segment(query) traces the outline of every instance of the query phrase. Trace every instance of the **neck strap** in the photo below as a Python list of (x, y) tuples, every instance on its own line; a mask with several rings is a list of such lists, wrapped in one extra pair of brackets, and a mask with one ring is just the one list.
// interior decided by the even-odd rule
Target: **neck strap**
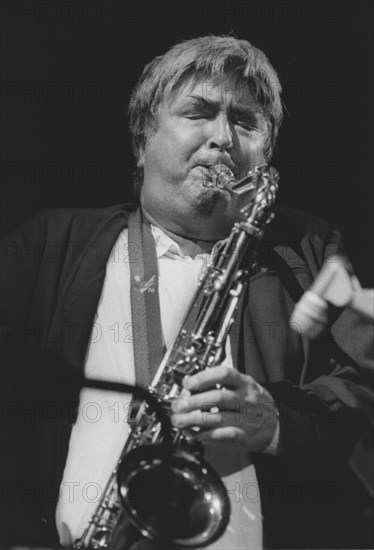
[(136, 384), (148, 388), (161, 362), (164, 352), (158, 289), (158, 272), (156, 250), (150, 224), (143, 214), (140, 207), (129, 215), (128, 238), (128, 243), (135, 251), (133, 258), (129, 258), (130, 264), (131, 309), (133, 329), (133, 342)]

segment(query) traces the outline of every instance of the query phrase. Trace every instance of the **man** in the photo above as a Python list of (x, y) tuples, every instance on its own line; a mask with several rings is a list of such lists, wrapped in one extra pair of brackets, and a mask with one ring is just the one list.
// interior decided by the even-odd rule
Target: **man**
[[(23, 323), (27, 328), (41, 326), (39, 338), (26, 347), (31, 357), (54, 368), (75, 369), (90, 378), (149, 383), (165, 349), (172, 344), (197, 285), (202, 266), (217, 250), (217, 243), (227, 238), (234, 223), (239, 220), (247, 198), (209, 184), (211, 166), (224, 163), (238, 179), (270, 159), (282, 116), (279, 79), (264, 54), (242, 39), (209, 36), (180, 43), (146, 67), (130, 101), (130, 124), (137, 163), (137, 186), (141, 207), (129, 216), (121, 206), (95, 211), (59, 211), (41, 214), (7, 239), (5, 313), (11, 368), (25, 360), (19, 344), (29, 344), (22, 331), (14, 330), (12, 322)], [(354, 516), (349, 499), (358, 494), (366, 504), (366, 477), (360, 486), (362, 448), (370, 431), (370, 407), (373, 395), (369, 377), (372, 365), (366, 355), (371, 335), (354, 314), (336, 312), (330, 332), (313, 344), (289, 332), (288, 323), (295, 304), (310, 284), (329, 255), (342, 249), (338, 231), (327, 223), (298, 212), (279, 208), (260, 246), (256, 266), (227, 341), (223, 364), (185, 379), (185, 394), (173, 404), (173, 424), (180, 428), (200, 427), (198, 438), (205, 443), (207, 460), (216, 468), (228, 489), (232, 513), (226, 532), (210, 548), (314, 547), (341, 546), (350, 532), (340, 527)], [(11, 464), (7, 464), (8, 480), (15, 481), (21, 467), (24, 478), (52, 491), (31, 509), (24, 488), (8, 490), (9, 514), (8, 541), (16, 542), (15, 527), (22, 516), (24, 542), (42, 545), (71, 544), (82, 535), (128, 436), (127, 413), (131, 398), (89, 389), (81, 391), (76, 415), (63, 414), (53, 424), (44, 417), (20, 437), (20, 422), (8, 415), (17, 450)], [(52, 241), (62, 253), (52, 264), (43, 252), (35, 262), (23, 262), (25, 248), (38, 245), (44, 253)], [(77, 396), (62, 391), (55, 401), (77, 400)], [(23, 464), (28, 437), (32, 440), (34, 449)], [(28, 399), (20, 388), (19, 402)]]

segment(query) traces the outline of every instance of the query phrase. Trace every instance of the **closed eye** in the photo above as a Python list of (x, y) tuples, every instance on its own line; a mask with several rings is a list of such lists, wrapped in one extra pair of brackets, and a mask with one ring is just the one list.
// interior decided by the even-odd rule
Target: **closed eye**
[(184, 117), (191, 119), (209, 119), (213, 117), (217, 111), (217, 107), (204, 99), (200, 97), (189, 97), (189, 101), (185, 108), (184, 113)]
[(212, 115), (204, 114), (196, 114), (194, 115), (186, 115), (186, 119), (187, 118), (194, 120), (206, 118), (208, 118)]
[(213, 111), (209, 109), (198, 107), (195, 106), (187, 111), (185, 114), (186, 117), (190, 119), (210, 119), (215, 115)]
[(234, 123), (246, 129), (247, 130), (253, 131), (258, 129), (257, 126), (253, 125), (251, 122), (243, 120), (238, 120)]
[(242, 127), (247, 130), (252, 131), (258, 130), (258, 124), (256, 118), (245, 113), (237, 113), (237, 114), (233, 116), (233, 121), (235, 125), (238, 125)]

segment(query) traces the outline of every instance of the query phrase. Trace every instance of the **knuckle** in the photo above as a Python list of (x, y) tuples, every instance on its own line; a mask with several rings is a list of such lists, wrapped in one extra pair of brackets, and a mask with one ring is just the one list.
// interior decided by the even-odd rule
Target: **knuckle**
[(224, 416), (223, 413), (219, 412), (215, 415), (215, 418), (213, 419), (215, 424), (219, 425), (223, 424), (224, 420)]
[(174, 427), (179, 429), (184, 427), (185, 424), (181, 415), (173, 415), (171, 418), (172, 424)]
[(238, 442), (240, 438), (239, 436), (239, 432), (237, 429), (233, 428), (229, 430), (228, 429), (227, 436), (228, 434), (228, 439), (233, 442)]
[(221, 381), (226, 381), (230, 379), (232, 377), (234, 369), (231, 368), (226, 366), (222, 366), (221, 376), (220, 377)]

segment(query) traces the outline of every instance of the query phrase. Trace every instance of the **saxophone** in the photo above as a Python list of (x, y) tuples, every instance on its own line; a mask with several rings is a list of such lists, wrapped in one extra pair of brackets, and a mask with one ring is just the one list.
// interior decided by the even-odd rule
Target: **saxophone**
[[(78, 550), (109, 549), (114, 541), (114, 534), (126, 517), (144, 537), (157, 542), (164, 546), (203, 547), (218, 539), (226, 528), (230, 515), (230, 505), (226, 489), (217, 473), (203, 458), (203, 446), (197, 442), (195, 430), (180, 430), (170, 426), (166, 435), (153, 405), (145, 400), (139, 408), (131, 431), (120, 457), (86, 530), (73, 547)], [(232, 324), (234, 313), (253, 266), (258, 245), (266, 226), (273, 218), (272, 208), (278, 187), (278, 171), (266, 165), (257, 166), (238, 182), (225, 164), (210, 166), (210, 175), (204, 185), (225, 189), (234, 194), (248, 193), (248, 202), (241, 211), (244, 221), (235, 223), (229, 236), (212, 263), (205, 268), (195, 295), (189, 307), (177, 337), (163, 359), (149, 390), (168, 414), (172, 403), (182, 393), (184, 377), (219, 364), (223, 358), (225, 342)]]

